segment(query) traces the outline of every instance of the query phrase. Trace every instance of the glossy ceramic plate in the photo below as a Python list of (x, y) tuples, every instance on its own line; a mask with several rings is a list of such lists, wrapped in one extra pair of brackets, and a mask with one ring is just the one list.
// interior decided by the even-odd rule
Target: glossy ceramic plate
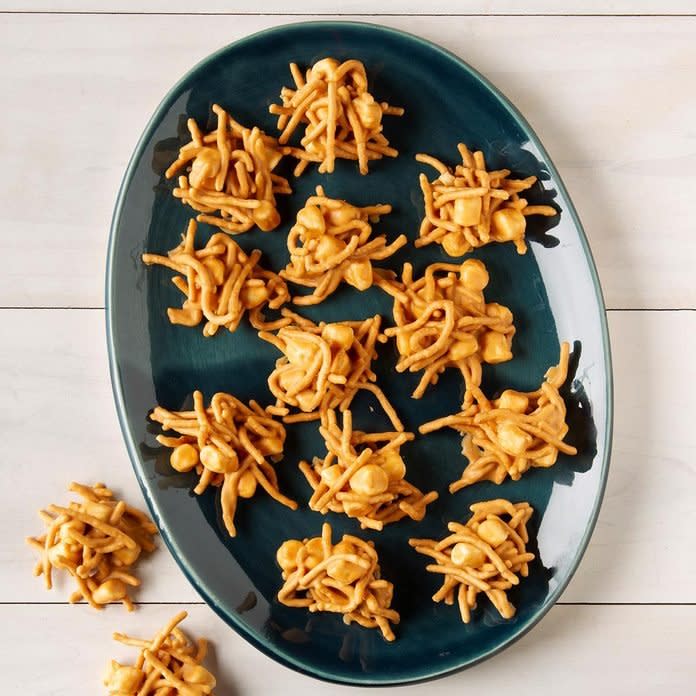
[[(243, 637), (283, 664), (316, 677), (353, 684), (395, 684), (431, 678), (472, 664), (498, 652), (534, 625), (554, 603), (576, 569), (594, 526), (607, 474), (611, 429), (611, 370), (603, 301), (589, 248), (568, 194), (540, 141), (519, 113), (495, 88), (459, 58), (418, 38), (373, 25), (336, 22), (294, 24), (262, 32), (222, 49), (198, 65), (170, 91), (147, 126), (125, 174), (112, 225), (107, 274), (107, 325), (112, 378), (119, 417), (133, 466), (162, 535), (181, 568), (209, 605)], [(211, 127), (210, 106), (217, 101), (243, 122), (277, 133), (267, 107), (289, 81), (289, 61), (305, 66), (327, 55), (364, 61), (375, 98), (406, 107), (404, 118), (385, 118), (385, 131), (401, 157), (374, 162), (367, 177), (359, 176), (355, 163), (339, 161), (334, 175), (322, 176), (311, 170), (292, 182), (294, 195), (279, 198), (284, 224), (271, 234), (254, 231), (235, 238), (244, 249), (262, 248), (266, 264), (278, 271), (287, 264), (286, 233), (303, 202), (320, 182), (330, 195), (362, 205), (389, 202), (395, 210), (378, 225), (390, 239), (402, 232), (415, 239), (423, 210), (417, 175), (427, 170), (413, 159), (421, 151), (454, 163), (458, 141), (483, 151), (491, 168), (509, 167), (517, 176), (536, 175), (540, 182), (527, 196), (532, 203), (552, 203), (559, 211), (557, 218), (528, 218), (529, 253), (519, 257), (511, 244), (489, 246), (473, 254), (486, 262), (492, 278), (485, 297), (511, 307), (517, 329), (512, 362), (485, 368), (484, 388), (489, 394), (506, 387), (535, 389), (549, 366), (557, 363), (560, 339), (573, 344), (572, 375), (565, 390), (571, 442), (580, 449), (578, 457), (561, 457), (554, 468), (532, 470), (519, 482), (477, 484), (451, 496), (446, 489), (464, 468), (458, 435), (449, 430), (422, 437), (404, 447), (410, 480), (424, 490), (438, 489), (440, 497), (421, 524), (405, 521), (388, 527), (381, 533), (359, 532), (377, 543), (383, 575), (395, 583), (394, 605), (402, 617), (394, 644), (385, 642), (378, 631), (344, 625), (338, 615), (315, 615), (279, 605), (275, 598), (281, 580), (274, 553), (283, 539), (318, 535), (324, 518), (306, 507), (309, 491), (297, 461), (325, 452), (315, 424), (290, 425), (284, 461), (277, 467), (282, 489), (302, 504), (294, 513), (262, 494), (241, 503), (236, 517), (238, 537), (229, 539), (222, 524), (217, 491), (193, 496), (194, 475), (174, 473), (145, 416), (156, 402), (174, 410), (190, 404), (190, 393), (198, 387), (208, 397), (218, 390), (271, 403), (265, 380), (279, 355), (243, 321), (239, 331), (204, 339), (200, 330), (170, 325), (165, 310), (182, 302), (167, 270), (143, 267), (141, 252), (164, 253), (176, 245), (192, 211), (173, 198), (164, 171), (188, 136), (184, 123), (189, 116)], [(457, 608), (433, 603), (430, 598), (441, 580), (425, 571), (426, 559), (407, 546), (409, 536), (442, 537), (448, 520), (466, 520), (470, 503), (497, 497), (529, 501), (536, 511), (531, 523), (535, 560), (530, 575), (510, 594), (518, 612), (512, 620), (502, 620), (484, 597), (468, 626), (461, 623)], [(423, 422), (458, 410), (462, 393), (462, 378), (452, 370), (419, 401), (408, 398), (419, 376), (395, 373), (396, 352), (391, 344), (382, 347), (376, 369), (380, 382), (410, 431)], [(379, 313), (390, 318), (390, 299), (377, 289), (361, 293), (344, 285), (331, 299), (305, 313), (315, 319), (359, 319)], [(448, 260), (436, 245), (418, 250), (409, 244), (385, 264), (397, 269), (408, 259), (420, 270), (433, 261)], [(388, 424), (368, 396), (354, 404), (358, 428), (385, 429)], [(336, 535), (359, 531), (356, 521), (329, 515)], [(205, 242), (213, 229), (201, 224), (198, 242)]]

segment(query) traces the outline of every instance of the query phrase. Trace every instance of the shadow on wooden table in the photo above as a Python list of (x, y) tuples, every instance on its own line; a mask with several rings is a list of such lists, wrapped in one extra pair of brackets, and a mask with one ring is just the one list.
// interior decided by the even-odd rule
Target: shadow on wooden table
[[(235, 668), (239, 669), (239, 665), (231, 665), (223, 660), (218, 659), (218, 653), (216, 644), (211, 642), (208, 647), (208, 653), (205, 662), (205, 666), (216, 678), (217, 683), (215, 689), (215, 693), (227, 696), (241, 696), (236, 683), (234, 672)], [(234, 638), (238, 638), (235, 634)]]

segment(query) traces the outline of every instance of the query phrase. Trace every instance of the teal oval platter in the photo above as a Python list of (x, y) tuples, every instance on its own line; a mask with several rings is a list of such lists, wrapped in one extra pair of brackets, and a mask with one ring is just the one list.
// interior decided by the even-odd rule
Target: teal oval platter
[[(420, 38), (375, 25), (343, 22), (310, 22), (277, 27), (240, 40), (205, 59), (172, 88), (148, 123), (125, 173), (112, 222), (106, 274), (107, 335), (111, 374), (118, 415), (132, 464), (161, 535), (186, 576), (214, 611), (249, 642), (285, 666), (325, 680), (358, 685), (390, 685), (438, 677), (493, 656), (533, 627), (558, 599), (580, 562), (596, 521), (608, 473), (612, 420), (612, 380), (605, 310), (590, 249), (568, 194), (543, 145), (522, 116), (496, 88), (458, 57)], [(172, 196), (173, 183), (162, 174), (188, 139), (186, 119), (193, 116), (203, 128), (212, 126), (211, 105), (217, 101), (241, 122), (277, 134), (275, 119), (267, 110), (290, 80), (288, 65), (292, 60), (304, 67), (325, 56), (364, 61), (375, 99), (406, 108), (403, 118), (384, 117), (385, 133), (400, 156), (371, 163), (369, 176), (360, 176), (355, 162), (338, 161), (333, 175), (319, 175), (313, 167), (292, 182), (293, 195), (279, 197), (283, 224), (273, 232), (252, 231), (234, 238), (244, 250), (262, 249), (264, 265), (277, 271), (288, 263), (286, 235), (300, 207), (318, 183), (331, 195), (358, 204), (391, 203), (394, 209), (376, 228), (390, 240), (402, 233), (415, 240), (423, 212), (418, 174), (434, 172), (415, 161), (415, 153), (426, 152), (454, 165), (459, 141), (483, 151), (490, 169), (510, 168), (515, 176), (537, 175), (538, 182), (526, 195), (530, 202), (553, 205), (560, 213), (553, 218), (528, 217), (528, 253), (518, 256), (512, 244), (492, 244), (470, 255), (486, 262), (491, 278), (485, 298), (511, 307), (515, 318), (514, 360), (484, 369), (483, 389), (490, 395), (505, 388), (536, 389), (548, 367), (557, 363), (561, 340), (572, 343), (571, 372), (563, 393), (568, 406), (569, 442), (579, 449), (577, 457), (560, 456), (554, 468), (530, 470), (519, 482), (474, 484), (451, 496), (446, 488), (465, 468), (458, 435), (450, 429), (419, 438), (403, 447), (408, 479), (424, 491), (435, 489), (440, 495), (422, 522), (402, 521), (377, 532), (359, 530), (357, 521), (331, 513), (327, 518), (307, 508), (310, 491), (297, 465), (300, 460), (325, 453), (315, 422), (289, 426), (284, 459), (276, 466), (282, 490), (300, 503), (298, 511), (290, 511), (262, 493), (240, 503), (235, 520), (239, 535), (229, 538), (222, 523), (217, 490), (194, 496), (195, 475), (173, 472), (146, 416), (156, 403), (175, 410), (189, 406), (193, 389), (201, 389), (207, 399), (218, 390), (266, 404), (273, 402), (265, 381), (279, 355), (271, 345), (260, 341), (245, 319), (234, 334), (224, 331), (205, 339), (200, 329), (170, 325), (165, 308), (182, 304), (168, 270), (141, 264), (142, 252), (164, 254), (177, 244), (193, 211)], [(536, 511), (530, 522), (531, 549), (536, 555), (528, 577), (509, 593), (518, 613), (504, 621), (483, 596), (468, 625), (461, 623), (457, 608), (430, 601), (441, 581), (425, 570), (426, 560), (407, 545), (409, 536), (442, 538), (449, 520), (466, 521), (471, 503), (498, 497), (530, 502)], [(275, 598), (282, 581), (274, 553), (283, 540), (318, 535), (325, 518), (332, 523), (335, 538), (348, 531), (375, 541), (384, 577), (395, 583), (394, 607), (402, 614), (395, 643), (386, 643), (378, 631), (343, 624), (340, 616), (281, 606)], [(420, 375), (395, 373), (396, 354), (392, 342), (379, 348), (377, 379), (411, 432), (423, 422), (460, 410), (462, 377), (450, 369), (419, 401), (409, 398)], [(357, 319), (379, 314), (390, 324), (390, 299), (375, 287), (363, 293), (344, 285), (323, 304), (299, 311), (316, 320)], [(436, 246), (417, 249), (410, 243), (381, 265), (399, 270), (406, 259), (420, 272), (428, 263), (451, 260)], [(388, 429), (388, 422), (367, 393), (354, 403), (356, 427), (372, 430)], [(201, 223), (197, 243), (204, 244), (215, 229)]]

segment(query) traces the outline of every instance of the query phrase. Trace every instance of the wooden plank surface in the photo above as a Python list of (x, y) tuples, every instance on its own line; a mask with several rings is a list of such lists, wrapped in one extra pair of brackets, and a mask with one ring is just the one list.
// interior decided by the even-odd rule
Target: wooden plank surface
[(446, 0), (434, 0), (427, 2), (420, 0), (388, 0), (378, 3), (373, 0), (345, 0), (338, 5), (332, 5), (323, 0), (296, 0), (292, 3), (275, 0), (266, 0), (261, 7), (245, 0), (203, 0), (194, 4), (187, 0), (145, 0), (135, 4), (126, 0), (29, 0), (25, 3), (14, 0), (0, 0), (0, 10), (21, 12), (150, 13), (184, 13), (189, 14), (212, 13), (241, 14), (311, 14), (332, 15), (341, 14), (382, 15), (405, 14), (428, 15), (493, 15), (498, 14), (521, 15), (620, 15), (625, 16), (694, 14), (694, 4), (689, 0), (572, 0), (561, 3), (554, 0), (528, 0), (523, 3), (513, 0), (460, 0), (456, 3)]
[[(696, 93), (691, 87), (696, 69), (696, 7), (692, 0), (619, 0), (557, 3), (550, 0), (479, 0), (384, 3), (348, 0), (337, 8), (315, 0), (246, 2), (238, 0), (144, 0), (136, 6), (126, 0), (0, 0), (1, 126), (3, 165), (0, 169), (0, 324), (0, 373), (4, 487), (0, 497), (0, 614), (3, 694), (92, 696), (104, 692), (99, 676), (111, 657), (127, 660), (128, 650), (110, 641), (113, 629), (149, 636), (182, 607), (191, 610), (190, 630), (214, 640), (211, 668), (219, 677), (218, 695), (345, 694), (350, 690), (314, 681), (279, 666), (229, 630), (200, 600), (163, 547), (140, 564), (139, 608), (131, 615), (114, 606), (101, 613), (64, 604), (71, 587), (62, 580), (50, 594), (30, 572), (35, 558), (22, 539), (42, 529), (35, 510), (46, 503), (66, 500), (68, 481), (104, 479), (132, 503), (144, 505), (118, 427), (108, 376), (102, 310), (106, 238), (119, 181), (142, 128), (166, 91), (189, 68), (216, 48), (260, 29), (339, 11), (343, 18), (379, 22), (423, 36), (459, 54), (507, 94), (532, 123), (556, 162), (585, 223), (610, 309), (609, 317), (615, 369), (616, 407), (614, 450), (605, 502), (587, 554), (565, 594), (540, 625), (503, 654), (467, 672), (440, 680), (435, 687), (444, 694), (509, 693), (525, 696), (562, 688), (567, 696), (594, 694), (645, 696), (692, 693), (695, 675), (696, 584), (695, 468), (691, 397), (696, 371), (696, 294), (691, 267), (696, 246), (690, 205), (696, 190)], [(432, 683), (391, 691), (415, 696), (432, 692)]]
[[(613, 696), (644, 696), (688, 694), (684, 687), (696, 677), (693, 658), (693, 630), (696, 623), (696, 607), (555, 606), (538, 627), (500, 655), (476, 667), (432, 683), (389, 689), (394, 696), (426, 696), (435, 690), (443, 696), (498, 693), (531, 696), (562, 688), (565, 696), (609, 693)], [(3, 668), (3, 688), (7, 694), (29, 693), (33, 696), (91, 696), (105, 692), (100, 679), (111, 658), (126, 663), (133, 655), (132, 650), (110, 640), (114, 630), (149, 639), (181, 606), (142, 606), (138, 613), (128, 614), (116, 607), (96, 615), (89, 607), (60, 606), (51, 608), (51, 621), (47, 621), (45, 606), (0, 606), (0, 619), (15, 643), (24, 647)], [(218, 677), (217, 695), (282, 696), (307, 693), (337, 696), (359, 693), (368, 696), (385, 694), (382, 689), (361, 689), (325, 684), (282, 668), (233, 633), (205, 606), (192, 606), (184, 626), (193, 636), (206, 635), (213, 642), (209, 664)]]
[[(466, 17), (454, 18), (384, 17), (385, 24), (420, 34), (461, 55), (499, 86), (530, 120), (558, 165), (584, 222), (598, 265), (609, 308), (696, 308), (696, 289), (690, 266), (680, 260), (695, 257), (696, 245), (690, 206), (684, 204), (696, 191), (696, 150), (693, 145), (696, 116), (696, 90), (687, 88), (696, 72), (696, 17)], [(6, 233), (0, 237), (0, 307), (103, 306), (103, 279), (106, 238), (118, 184), (141, 130), (166, 90), (190, 67), (214, 49), (257, 30), (299, 18), (278, 16), (7, 15), (0, 21), (0, 62), (13, 67), (2, 75), (4, 98), (14, 107), (0, 111), (4, 165), (0, 170), (0, 201)]]
[[(696, 516), (694, 452), (691, 391), (684, 386), (696, 380), (696, 365), (689, 360), (677, 370), (667, 368), (675, 359), (671, 337), (681, 336), (680, 351), (685, 355), (696, 355), (696, 312), (611, 312), (609, 316), (614, 355), (617, 408), (613, 457), (605, 503), (586, 558), (561, 600), (565, 602), (696, 602), (696, 555), (677, 551), (696, 548), (696, 527), (684, 522)], [(26, 492), (4, 501), (4, 513), (12, 525), (11, 533), (0, 535), (0, 567), (4, 580), (0, 600), (17, 602), (66, 600), (68, 583), (47, 594), (41, 580), (29, 577), (34, 557), (31, 549), (17, 549), (22, 538), (41, 529), (35, 510), (46, 503), (67, 501), (66, 487), (71, 479), (89, 482), (101, 477), (129, 500), (143, 504), (118, 428), (109, 384), (102, 311), (3, 310), (0, 317), (6, 336), (0, 358), (0, 374), (6, 375), (6, 398), (0, 402), (0, 421), (5, 425), (4, 450), (7, 460), (18, 464), (7, 468), (11, 490)], [(144, 601), (192, 601), (197, 597), (163, 548), (141, 564), (144, 585), (137, 598)]]

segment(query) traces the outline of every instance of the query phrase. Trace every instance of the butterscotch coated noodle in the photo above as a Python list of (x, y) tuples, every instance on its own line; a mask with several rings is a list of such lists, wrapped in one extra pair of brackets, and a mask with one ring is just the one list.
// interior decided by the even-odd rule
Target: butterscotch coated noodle
[(372, 360), (377, 356), (375, 347), (382, 319), (377, 315), (366, 320), (316, 324), (283, 308), (282, 314), (293, 319), (293, 324), (280, 329), (277, 334), (261, 331), (259, 337), (271, 343), (282, 353), (268, 379), (268, 387), (277, 400), (276, 406), (287, 413), (287, 407), (297, 408), (301, 413), (284, 416), (286, 423), (319, 419), (329, 409), (337, 408), (343, 411), (347, 410), (360, 389), (374, 394), (398, 431), (404, 430), (397, 414), (376, 382), (376, 375), (371, 368)]
[(172, 194), (198, 212), (197, 221), (213, 225), (230, 234), (247, 232), (256, 226), (263, 231), (271, 231), (281, 223), (274, 194), (290, 194), (291, 190), (287, 180), (273, 172), (283, 156), (276, 139), (263, 133), (258, 127), (248, 128), (238, 123), (219, 105), (214, 104), (212, 109), (217, 118), (217, 126), (213, 131), (203, 134), (194, 119), (188, 119), (187, 124), (192, 140), (181, 148), (178, 157), (164, 173), (168, 180), (184, 169)]
[(401, 116), (405, 110), (375, 100), (369, 92), (365, 67), (359, 60), (348, 60), (341, 63), (333, 58), (324, 58), (316, 63), (303, 74), (294, 62), (289, 65), (296, 88), (283, 87), (281, 91), (281, 104), (272, 104), (269, 109), (272, 114), (278, 115), (279, 143), (285, 145), (301, 123), (306, 127), (299, 147), (285, 146), (283, 152), (299, 159), (294, 174), (299, 177), (311, 161), (319, 164), (319, 173), (333, 173), (336, 159), (358, 160), (360, 174), (368, 174), (370, 161), (399, 155), (382, 133), (382, 117), (386, 115)]
[(520, 197), (519, 193), (531, 187), (537, 180), (534, 175), (521, 179), (510, 179), (510, 169), (487, 171), (482, 151), (470, 152), (466, 145), (461, 143), (457, 146), (463, 162), (452, 169), (434, 157), (424, 154), (415, 155), (418, 161), (433, 167), (439, 172), (439, 176), (430, 182), (425, 174), (420, 174), (420, 185), (424, 196), (425, 213), (415, 245), (419, 247), (434, 243), (440, 244), (449, 256), (461, 256), (473, 249), (494, 242), (513, 242), (518, 252), (524, 254), (527, 248), (525, 237), (527, 215), (555, 216), (558, 212), (553, 207), (545, 205), (529, 205), (526, 199)]
[(305, 608), (311, 612), (332, 612), (342, 614), (344, 623), (349, 624), (354, 622), (366, 628), (379, 628), (387, 642), (396, 639), (390, 624), (398, 624), (400, 619), (398, 612), (390, 608), (393, 596), (393, 584), (381, 578), (378, 556), (373, 543), (348, 534), (344, 535), (339, 543), (333, 545), (331, 525), (323, 523), (321, 537), (301, 540), (291, 539), (282, 543), (277, 552), (276, 559), (282, 570), (283, 585), (277, 595), (279, 602), (287, 606)]
[(113, 639), (118, 642), (139, 649), (139, 654), (133, 665), (124, 665), (112, 659), (104, 680), (109, 696), (213, 696), (213, 690), (216, 685), (216, 678), (201, 665), (207, 653), (208, 642), (203, 638), (194, 642), (179, 628), (179, 624), (187, 617), (187, 612), (182, 611), (170, 620), (166, 626), (151, 640), (136, 638), (120, 633), (113, 633)]
[(407, 243), (407, 238), (402, 234), (389, 245), (384, 235), (377, 235), (373, 239), (371, 222), (376, 222), (380, 216), (391, 212), (391, 205), (378, 205), (359, 208), (345, 201), (326, 197), (322, 188), (318, 185), (315, 196), (310, 197), (297, 215), (297, 221), (288, 234), (287, 244), (290, 255), (290, 263), (279, 274), (287, 280), (297, 284), (313, 288), (312, 294), (295, 296), (292, 301), (298, 305), (318, 304), (335, 292), (342, 281), (360, 290), (365, 290), (372, 286), (374, 280), (372, 262), (386, 259)]
[(465, 381), (465, 403), (470, 402), (472, 390), (481, 384), (481, 363), (499, 363), (512, 359), (511, 344), (515, 331), (512, 314), (508, 308), (494, 302), (486, 302), (483, 292), (489, 281), (489, 275), (482, 261), (471, 259), (459, 264), (434, 263), (428, 266), (421, 278), (414, 278), (411, 264), (405, 263), (400, 283), (386, 276), (377, 281), (380, 286), (394, 297), (393, 314), (395, 325), (384, 330), (383, 338), (395, 337), (399, 360), (396, 366), (398, 372), (424, 372), (412, 396), (420, 399), (429, 385), (436, 384), (444, 370), (450, 367), (460, 369)]
[(195, 248), (196, 223), (192, 218), (180, 244), (164, 256), (146, 253), (141, 256), (145, 264), (163, 266), (180, 274), (174, 277), (172, 282), (186, 297), (181, 308), (168, 307), (167, 315), (171, 323), (192, 327), (198, 325), (205, 319), (203, 334), (207, 337), (215, 335), (221, 326), (232, 332), (236, 330), (245, 312), (249, 314), (249, 321), (257, 330), (277, 328), (290, 322), (284, 319), (268, 323), (262, 314), (265, 306), (275, 310), (289, 300), (289, 292), (286, 283), (276, 274), (259, 266), (261, 252), (255, 249), (249, 256), (225, 233), (213, 234), (205, 246), (199, 249)]
[(40, 552), (42, 558), (35, 567), (34, 574), (44, 576), (47, 589), (52, 589), (52, 570), (64, 570), (72, 576), (78, 588), (70, 597), (71, 604), (84, 599), (94, 608), (103, 609), (106, 604), (120, 601), (131, 612), (134, 607), (129, 595), (129, 587), (139, 587), (140, 581), (131, 570), (143, 551), (150, 552), (156, 549), (152, 539), (158, 530), (148, 516), (124, 502), (116, 500), (111, 490), (102, 483), (89, 486), (73, 482), (68, 488), (82, 499), (78, 502), (71, 502), (66, 506), (50, 505), (39, 513), (47, 528), (43, 536), (27, 538), (28, 543)]
[(480, 389), (476, 389), (473, 401), (460, 412), (422, 425), (418, 431), (425, 434), (444, 427), (451, 427), (463, 433), (462, 452), (469, 462), (461, 477), (450, 485), (450, 492), (455, 492), (478, 481), (487, 480), (500, 484), (508, 477), (516, 481), (532, 467), (551, 467), (556, 463), (559, 452), (569, 455), (576, 455), (578, 449), (562, 441), (568, 432), (565, 403), (559, 392), (567, 377), (569, 354), (569, 343), (562, 343), (559, 364), (549, 369), (539, 389), (532, 392), (523, 392), (507, 389), (495, 400), (488, 400)]
[(504, 499), (475, 503), (470, 508), (472, 515), (465, 525), (454, 522), (448, 524), (449, 535), (441, 540), (410, 538), (409, 543), (418, 552), (432, 558), (434, 562), (426, 566), (426, 570), (443, 576), (443, 585), (432, 597), (434, 602), (444, 602), (450, 605), (457, 601), (462, 621), (469, 624), (471, 618), (471, 611), (476, 608), (478, 595), (485, 594), (503, 619), (511, 619), (515, 614), (516, 610), (507, 597), (507, 590), (519, 584), (521, 577), (527, 577), (529, 572), (528, 564), (535, 558), (526, 548), (529, 539), (526, 525), (533, 513), (532, 507), (526, 502), (514, 504)]
[(282, 424), (273, 418), (272, 410), (264, 409), (252, 399), (248, 406), (232, 395), (220, 392), (213, 395), (209, 407), (205, 408), (202, 393), (196, 390), (193, 394), (194, 409), (189, 411), (171, 411), (157, 405), (149, 416), (151, 420), (161, 424), (163, 431), (175, 431), (178, 436), (157, 435), (157, 442), (171, 449), (170, 464), (175, 470), (181, 472), (195, 470), (200, 479), (193, 491), (200, 496), (209, 486), (221, 487), (221, 505), (224, 524), (231, 537), (237, 535), (234, 520), (239, 498), (252, 498), (259, 486), (278, 502), (293, 510), (297, 509), (297, 503), (279, 492), (276, 470), (268, 460), (279, 461), (282, 457), (286, 433)]
[(407, 517), (420, 522), (425, 515), (427, 505), (437, 499), (437, 492), (423, 493), (405, 479), (406, 467), (399, 450), (404, 443), (415, 438), (412, 432), (362, 432), (353, 429), (351, 410), (342, 413), (343, 423), (340, 427), (335, 410), (329, 410), (323, 415), (320, 430), (328, 452), (324, 458), (315, 457), (312, 464), (306, 461), (300, 462), (300, 468), (314, 490), (308, 505), (311, 509), (326, 514), (330, 511), (344, 514), (359, 520), (362, 528), (381, 530), (383, 526)]

